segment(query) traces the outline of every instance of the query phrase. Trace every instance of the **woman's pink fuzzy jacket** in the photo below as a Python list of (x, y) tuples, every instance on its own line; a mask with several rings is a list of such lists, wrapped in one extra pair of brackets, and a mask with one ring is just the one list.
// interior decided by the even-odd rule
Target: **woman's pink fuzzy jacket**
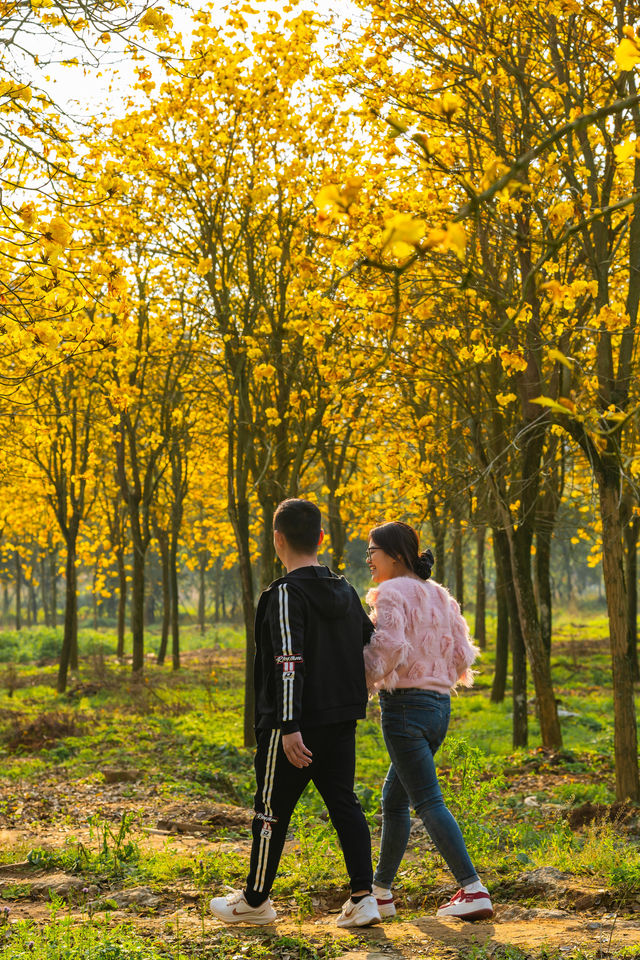
[(470, 687), (473, 683), (473, 672), (470, 667), (479, 652), (470, 640), (469, 630), (456, 601), (443, 586), (431, 580), (425, 581), (409, 575), (386, 580), (367, 594), (367, 601), (372, 609), (371, 617), (375, 627), (370, 643), (363, 649), (369, 690), (405, 688), (417, 688), (449, 693), (459, 683)]

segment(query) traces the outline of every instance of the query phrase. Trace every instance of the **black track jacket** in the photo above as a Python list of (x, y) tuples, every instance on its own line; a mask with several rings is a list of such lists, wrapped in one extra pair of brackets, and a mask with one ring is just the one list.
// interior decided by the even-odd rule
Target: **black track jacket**
[(262, 593), (257, 609), (255, 627), (256, 654), (254, 668), (256, 729), (279, 728), (284, 734), (299, 731), (301, 727), (323, 725), (365, 717), (367, 694), (362, 646), (369, 642), (373, 627), (363, 608), (355, 590), (344, 577), (336, 575), (325, 566), (306, 566), (295, 570), (275, 581)]

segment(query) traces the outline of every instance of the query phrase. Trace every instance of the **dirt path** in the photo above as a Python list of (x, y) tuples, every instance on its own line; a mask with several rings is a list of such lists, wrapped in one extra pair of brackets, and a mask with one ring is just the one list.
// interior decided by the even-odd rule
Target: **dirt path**
[[(267, 927), (228, 927), (210, 917), (206, 911), (206, 901), (197, 890), (181, 886), (154, 891), (147, 887), (123, 888), (106, 892), (84, 886), (86, 881), (73, 875), (36, 869), (27, 864), (0, 867), (0, 894), (8, 890), (11, 894), (11, 922), (28, 918), (42, 924), (51, 918), (50, 890), (69, 903), (61, 911), (83, 922), (88, 922), (89, 910), (72, 905), (93, 896), (92, 916), (109, 916), (110, 923), (131, 922), (142, 934), (174, 940), (180, 937), (191, 943), (209, 946), (224, 934), (233, 933), (241, 941), (274, 936), (304, 937), (322, 941), (330, 939), (344, 942), (346, 933), (355, 933), (356, 944), (344, 943), (346, 960), (394, 960), (458, 955), (463, 949), (484, 947), (490, 956), (498, 948), (513, 945), (528, 953), (549, 949), (580, 949), (587, 953), (603, 956), (640, 946), (640, 919), (622, 918), (613, 913), (587, 912), (525, 907), (516, 902), (499, 904), (491, 922), (469, 923), (450, 920), (440, 921), (431, 916), (401, 909), (396, 917), (370, 929), (359, 931), (342, 931), (336, 926), (337, 908), (302, 921), (297, 920), (295, 904), (276, 902), (279, 917), (276, 923)], [(176, 840), (178, 846), (193, 852), (195, 837)]]
[[(493, 921), (472, 924), (455, 921), (440, 921), (432, 917), (404, 919), (400, 916), (368, 930), (352, 931), (359, 943), (344, 954), (345, 960), (389, 958), (423, 958), (461, 952), (464, 948), (484, 947), (490, 955), (500, 946), (515, 946), (528, 953), (542, 950), (572, 950), (578, 948), (587, 953), (603, 956), (640, 946), (640, 922), (610, 916), (599, 919), (566, 915), (562, 916), (560, 911), (524, 910), (514, 917), (512, 905), (499, 906)], [(300, 922), (285, 913), (272, 926), (259, 928), (248, 926), (227, 927), (207, 916), (202, 918), (198, 904), (175, 909), (173, 904), (168, 904), (150, 916), (141, 916), (124, 909), (110, 912), (111, 923), (126, 921), (134, 924), (141, 934), (177, 940), (178, 935), (186, 942), (208, 946), (216, 942), (222, 932), (233, 933), (240, 941), (277, 936), (303, 936), (312, 940), (333, 939), (344, 942), (346, 932), (337, 928), (334, 914)], [(26, 919), (46, 923), (52, 912), (46, 902), (22, 902), (13, 904), (11, 920)], [(87, 912), (71, 911), (81, 921), (87, 922)]]
[[(248, 943), (257, 938), (302, 936), (316, 941), (337, 940), (343, 944), (345, 960), (389, 960), (456, 957), (463, 951), (484, 947), (488, 956), (509, 944), (529, 953), (580, 949), (593, 956), (615, 955), (625, 948), (640, 948), (640, 901), (626, 903), (624, 916), (615, 913), (615, 898), (605, 890), (547, 868), (523, 875), (520, 884), (499, 902), (492, 922), (470, 923), (437, 920), (433, 917), (435, 901), (415, 910), (403, 903), (394, 919), (350, 937), (336, 926), (338, 907), (334, 893), (328, 894), (315, 916), (299, 922), (296, 903), (276, 900), (279, 920), (270, 927), (226, 927), (207, 914), (207, 897), (186, 881), (155, 890), (145, 887), (121, 887), (107, 890), (87, 886), (83, 877), (34, 867), (25, 863), (0, 865), (0, 897), (10, 908), (10, 922), (26, 918), (42, 924), (51, 918), (51, 892), (62, 900), (61, 911), (87, 923), (90, 903), (93, 917), (109, 917), (109, 923), (130, 922), (143, 934), (171, 940), (181, 938), (205, 948), (229, 933)], [(249, 823), (249, 812), (225, 805), (199, 804), (168, 805), (156, 796), (136, 797), (136, 808), (146, 822), (137, 838), (142, 852), (170, 849), (192, 858), (218, 847), (248, 861), (249, 843), (243, 828)], [(117, 820), (123, 809), (122, 787), (115, 786), (91, 797), (81, 789), (62, 794), (52, 790), (43, 808), (42, 795), (25, 796), (12, 826), (0, 831), (0, 848), (23, 853), (33, 847), (59, 848), (72, 837), (86, 845), (90, 840), (86, 819), (89, 810), (99, 808), (102, 814)], [(237, 839), (215, 837), (218, 826), (233, 827)]]

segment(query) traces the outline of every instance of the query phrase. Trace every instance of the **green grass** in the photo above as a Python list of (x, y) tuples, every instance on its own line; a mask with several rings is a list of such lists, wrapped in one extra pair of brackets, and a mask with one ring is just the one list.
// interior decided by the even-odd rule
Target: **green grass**
[(211, 934), (204, 922), (204, 910), (201, 911), (201, 922), (198, 934), (182, 929), (178, 918), (166, 925), (162, 936), (151, 937), (140, 935), (131, 923), (113, 922), (109, 915), (94, 915), (87, 911), (80, 917), (63, 916), (63, 904), (55, 901), (51, 906), (51, 918), (44, 926), (25, 920), (10, 922), (10, 908), (0, 909), (0, 960), (239, 960), (246, 957), (256, 960), (333, 960), (358, 944), (358, 938), (348, 934), (335, 938), (328, 935), (315, 937), (301, 935), (258, 935), (244, 929), (239, 937), (224, 931)]
[[(63, 626), (49, 627), (40, 625), (32, 627), (25, 627), (18, 631), (5, 628), (0, 630), (0, 664), (24, 664), (54, 661), (59, 657), (63, 636)], [(230, 625), (210, 626), (203, 636), (198, 627), (187, 625), (181, 628), (181, 651), (186, 652), (206, 648), (229, 649), (238, 645), (239, 631)], [(115, 657), (117, 648), (117, 639), (113, 628), (98, 628), (80, 627), (78, 634), (79, 655), (84, 658)], [(156, 656), (160, 645), (158, 628), (146, 630), (146, 653)], [(125, 656), (131, 655), (131, 634), (125, 633)], [(169, 647), (167, 659), (171, 660), (171, 652)]]

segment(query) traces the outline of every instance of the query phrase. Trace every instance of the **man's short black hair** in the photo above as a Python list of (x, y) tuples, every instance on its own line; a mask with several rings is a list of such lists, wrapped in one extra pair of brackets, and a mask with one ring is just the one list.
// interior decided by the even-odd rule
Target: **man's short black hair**
[(281, 502), (276, 509), (273, 520), (273, 528), (282, 534), (291, 548), (299, 553), (310, 554), (317, 550), (321, 531), (321, 514), (319, 508), (314, 504), (306, 500), (295, 498), (290, 498)]

